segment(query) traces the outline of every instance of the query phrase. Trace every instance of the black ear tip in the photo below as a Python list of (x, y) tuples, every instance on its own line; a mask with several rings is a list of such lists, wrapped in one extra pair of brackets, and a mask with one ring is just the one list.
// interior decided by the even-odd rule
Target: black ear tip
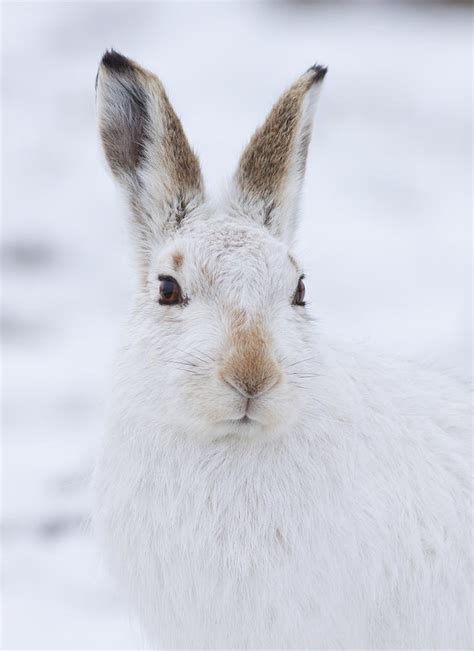
[(114, 50), (111, 49), (106, 51), (101, 60), (101, 64), (109, 70), (120, 73), (134, 68), (132, 62), (126, 57)]
[(309, 72), (313, 73), (313, 81), (314, 83), (322, 81), (326, 75), (326, 74), (328, 70), (327, 66), (325, 66), (316, 64), (312, 66), (311, 66), (308, 71)]

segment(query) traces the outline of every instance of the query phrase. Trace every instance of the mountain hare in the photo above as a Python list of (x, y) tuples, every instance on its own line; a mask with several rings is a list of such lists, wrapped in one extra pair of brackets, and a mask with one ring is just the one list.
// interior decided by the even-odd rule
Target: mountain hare
[(450, 378), (422, 368), (336, 347), (317, 334), (305, 307), (304, 271), (291, 249), (297, 222), (298, 198), (309, 144), (314, 103), (327, 69), (314, 65), (282, 95), (243, 153), (224, 205), (214, 208), (207, 201), (199, 165), (159, 79), (122, 55), (110, 50), (102, 59), (97, 80), (99, 126), (107, 160), (129, 199), (141, 281), (117, 368), (110, 425), (96, 472), (96, 526), (111, 566), (131, 595), (152, 645), (159, 648), (470, 648), (470, 415), (467, 390)]

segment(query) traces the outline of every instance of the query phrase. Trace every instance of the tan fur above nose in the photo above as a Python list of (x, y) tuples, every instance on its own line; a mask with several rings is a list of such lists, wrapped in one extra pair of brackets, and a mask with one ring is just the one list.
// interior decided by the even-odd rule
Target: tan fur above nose
[(250, 318), (242, 311), (233, 311), (231, 318), (230, 343), (230, 350), (224, 361), (220, 371), (221, 378), (235, 387), (245, 395), (249, 397), (260, 395), (280, 381), (281, 375), (278, 367), (269, 349), (268, 334), (265, 329), (263, 322), (260, 318)]

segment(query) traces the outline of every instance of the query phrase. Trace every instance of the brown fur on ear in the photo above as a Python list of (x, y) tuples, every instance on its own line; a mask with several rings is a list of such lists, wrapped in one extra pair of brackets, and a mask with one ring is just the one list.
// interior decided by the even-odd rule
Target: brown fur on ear
[(147, 230), (155, 234), (178, 227), (183, 218), (204, 199), (204, 186), (198, 159), (190, 147), (181, 124), (159, 79), (133, 61), (112, 50), (103, 55), (96, 80), (99, 114), (99, 127), (106, 158), (114, 174), (127, 191), (134, 216), (140, 228), (141, 240), (148, 238)]
[[(248, 212), (249, 205), (256, 204), (259, 215), (255, 216), (258, 221), (274, 228), (275, 234), (283, 235), (284, 224), (275, 224), (275, 217), (280, 209), (285, 207), (285, 193), (292, 192), (297, 194), (304, 172), (312, 125), (312, 92), (326, 76), (327, 68), (320, 66), (313, 66), (292, 85), (280, 98), (272, 109), (265, 122), (256, 132), (243, 152), (235, 177), (235, 182), (240, 197)], [(298, 187), (291, 188), (292, 183)]]
[[(122, 167), (131, 172), (144, 160), (147, 147), (158, 147), (163, 149), (171, 181), (178, 187), (202, 191), (202, 178), (199, 163), (187, 140), (182, 125), (171, 104), (160, 80), (133, 61), (112, 50), (103, 56), (98, 76), (102, 68), (110, 79), (104, 83), (116, 88), (112, 90), (116, 95), (118, 115), (112, 109), (103, 113), (100, 119), (100, 130), (107, 158), (114, 172), (120, 173)], [(160, 134), (162, 139), (160, 143), (153, 143), (156, 116), (161, 122)]]

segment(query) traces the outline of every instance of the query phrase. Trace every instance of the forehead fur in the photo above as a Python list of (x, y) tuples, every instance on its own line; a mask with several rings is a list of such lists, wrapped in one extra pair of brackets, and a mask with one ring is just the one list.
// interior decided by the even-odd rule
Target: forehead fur
[(204, 230), (201, 224), (195, 233), (191, 227), (187, 233), (195, 244), (195, 255), (202, 265), (209, 267), (210, 273), (213, 268), (241, 275), (245, 275), (248, 268), (252, 271), (271, 272), (271, 261), (278, 258), (287, 256), (287, 246), (275, 238), (265, 229), (257, 225), (244, 223), (236, 220), (218, 218), (208, 222)]
[(155, 273), (163, 273), (176, 271), (181, 279), (200, 291), (208, 291), (222, 293), (224, 297), (235, 302), (237, 296), (244, 292), (246, 300), (251, 299), (252, 291), (260, 301), (265, 291), (277, 290), (289, 275), (291, 284), (295, 281), (292, 277), (296, 272), (293, 257), (288, 254), (287, 245), (274, 237), (263, 227), (224, 216), (216, 217), (209, 216), (207, 220), (200, 219), (194, 227), (192, 219), (157, 253)]

